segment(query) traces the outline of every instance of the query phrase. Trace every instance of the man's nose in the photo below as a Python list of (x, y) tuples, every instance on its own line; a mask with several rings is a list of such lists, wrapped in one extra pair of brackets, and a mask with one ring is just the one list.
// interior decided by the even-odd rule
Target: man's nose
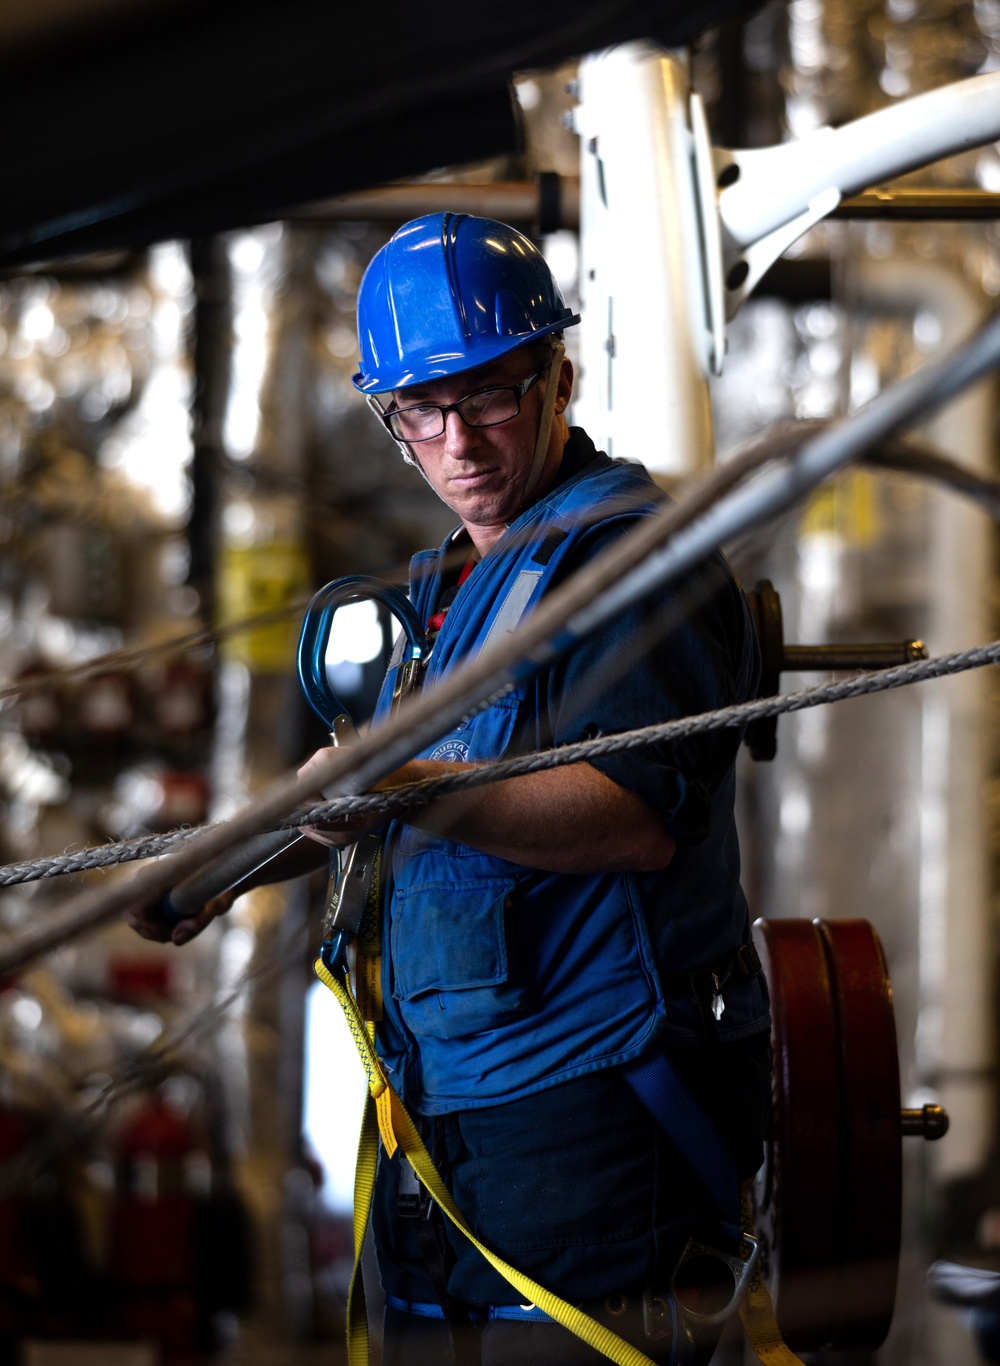
[(459, 455), (464, 454), (475, 448), (477, 441), (477, 434), (475, 428), (469, 426), (461, 417), (457, 411), (453, 410), (444, 414), (445, 427), (444, 440), (445, 450), (452, 455)]

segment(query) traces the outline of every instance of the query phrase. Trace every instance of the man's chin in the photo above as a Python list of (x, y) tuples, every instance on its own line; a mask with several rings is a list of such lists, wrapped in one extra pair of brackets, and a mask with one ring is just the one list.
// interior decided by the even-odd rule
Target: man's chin
[(454, 496), (448, 499), (448, 504), (466, 525), (489, 527), (502, 526), (516, 515), (516, 511), (512, 511), (512, 500), (508, 497), (499, 497), (495, 495), (487, 497), (478, 497), (473, 494), (465, 496)]

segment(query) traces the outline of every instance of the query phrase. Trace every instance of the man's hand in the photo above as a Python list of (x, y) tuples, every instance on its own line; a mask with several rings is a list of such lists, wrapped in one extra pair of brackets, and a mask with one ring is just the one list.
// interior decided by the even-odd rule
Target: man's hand
[(217, 917), (228, 911), (236, 898), (237, 893), (231, 890), (222, 893), (208, 902), (196, 916), (177, 921), (166, 917), (161, 912), (162, 900), (142, 902), (131, 909), (126, 920), (129, 926), (144, 939), (162, 943), (172, 942), (179, 947), (187, 943), (199, 934)]
[[(341, 849), (350, 846), (381, 821), (382, 817), (361, 815), (353, 816), (345, 815), (319, 825), (305, 825), (300, 827), (302, 833), (324, 847)], [(308, 777), (329, 755), (331, 746), (316, 751), (297, 771), (298, 778)]]

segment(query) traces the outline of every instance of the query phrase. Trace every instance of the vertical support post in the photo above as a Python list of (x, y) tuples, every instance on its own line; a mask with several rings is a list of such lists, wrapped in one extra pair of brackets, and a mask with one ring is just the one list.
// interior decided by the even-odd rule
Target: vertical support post
[[(989, 884), (989, 837), (985, 799), (989, 754), (984, 740), (989, 718), (989, 679), (983, 670), (928, 684), (922, 690), (919, 886), (919, 1008), (915, 1081), (925, 1081), (939, 1097), (953, 1120), (948, 1141), (932, 1153), (933, 1167), (940, 1181), (966, 1178), (981, 1171), (993, 1146), (995, 1132), (993, 937)], [(991, 529), (979, 510), (936, 489), (929, 493), (927, 639), (934, 654), (964, 649), (989, 638)], [(983, 320), (984, 301), (955, 270), (924, 260), (898, 259), (865, 266), (859, 278), (864, 303), (931, 313), (941, 325), (941, 347), (957, 345)], [(924, 431), (936, 447), (983, 474), (990, 473), (994, 396), (987, 381), (963, 393), (935, 416)]]
[(687, 71), (681, 59), (646, 44), (633, 43), (587, 59), (581, 64), (576, 125), (581, 137), (581, 383), (576, 413), (595, 439), (610, 455), (640, 460), (655, 475), (678, 478), (711, 465), (714, 449), (708, 382), (710, 348)]
[(192, 502), (188, 530), (190, 550), (189, 582), (198, 591), (207, 620), (214, 617), (214, 584), (221, 483), (220, 458), (224, 454), (223, 427), (230, 382), (232, 313), (231, 274), (225, 243), (219, 236), (191, 239), (189, 253), (195, 296), (192, 330), (192, 352), (194, 383), (192, 400), (193, 456), (191, 468)]

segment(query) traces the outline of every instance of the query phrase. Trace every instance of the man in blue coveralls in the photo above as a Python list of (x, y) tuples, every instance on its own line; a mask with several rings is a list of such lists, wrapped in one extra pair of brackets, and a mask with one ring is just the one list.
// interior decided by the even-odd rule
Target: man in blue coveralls
[[(650, 1331), (649, 1303), (668, 1299), (673, 1270), (692, 1231), (712, 1240), (720, 1209), (642, 1097), (636, 1070), (664, 1058), (731, 1154), (740, 1180), (759, 1167), (770, 1092), (767, 995), (751, 940), (733, 814), (736, 731), (725, 730), (520, 777), (443, 799), (385, 825), (382, 864), (382, 1018), (378, 1048), (461, 1210), (482, 1240), (515, 1266), (664, 1362), (695, 1360), (685, 1332)], [(535, 245), (507, 225), (463, 215), (434, 214), (406, 224), (371, 261), (358, 297), (361, 367), (354, 380), (404, 454), (461, 522), (440, 549), (414, 558), (409, 592), (433, 645), (421, 685), (428, 690), (453, 666), (512, 628), (542, 598), (654, 510), (660, 495), (641, 465), (611, 460), (566, 419), (574, 372), (561, 347), (563, 329), (575, 323)], [(758, 651), (746, 602), (722, 557), (716, 554), (664, 597), (624, 611), (614, 625), (467, 721), (394, 775), (403, 781), (748, 700), (757, 687)], [(490, 1366), (598, 1362), (597, 1353), (520, 1301), (517, 1292), (424, 1201), (401, 1155), (381, 1156), (372, 1225), (385, 1296), (385, 1364), (480, 1360)], [(151, 938), (172, 936), (153, 910), (139, 909), (132, 924)], [(212, 916), (210, 910), (171, 931), (175, 943), (190, 939)], [(395, 671), (390, 668), (374, 724), (391, 704)], [(357, 837), (358, 825), (325, 839), (344, 844)]]

